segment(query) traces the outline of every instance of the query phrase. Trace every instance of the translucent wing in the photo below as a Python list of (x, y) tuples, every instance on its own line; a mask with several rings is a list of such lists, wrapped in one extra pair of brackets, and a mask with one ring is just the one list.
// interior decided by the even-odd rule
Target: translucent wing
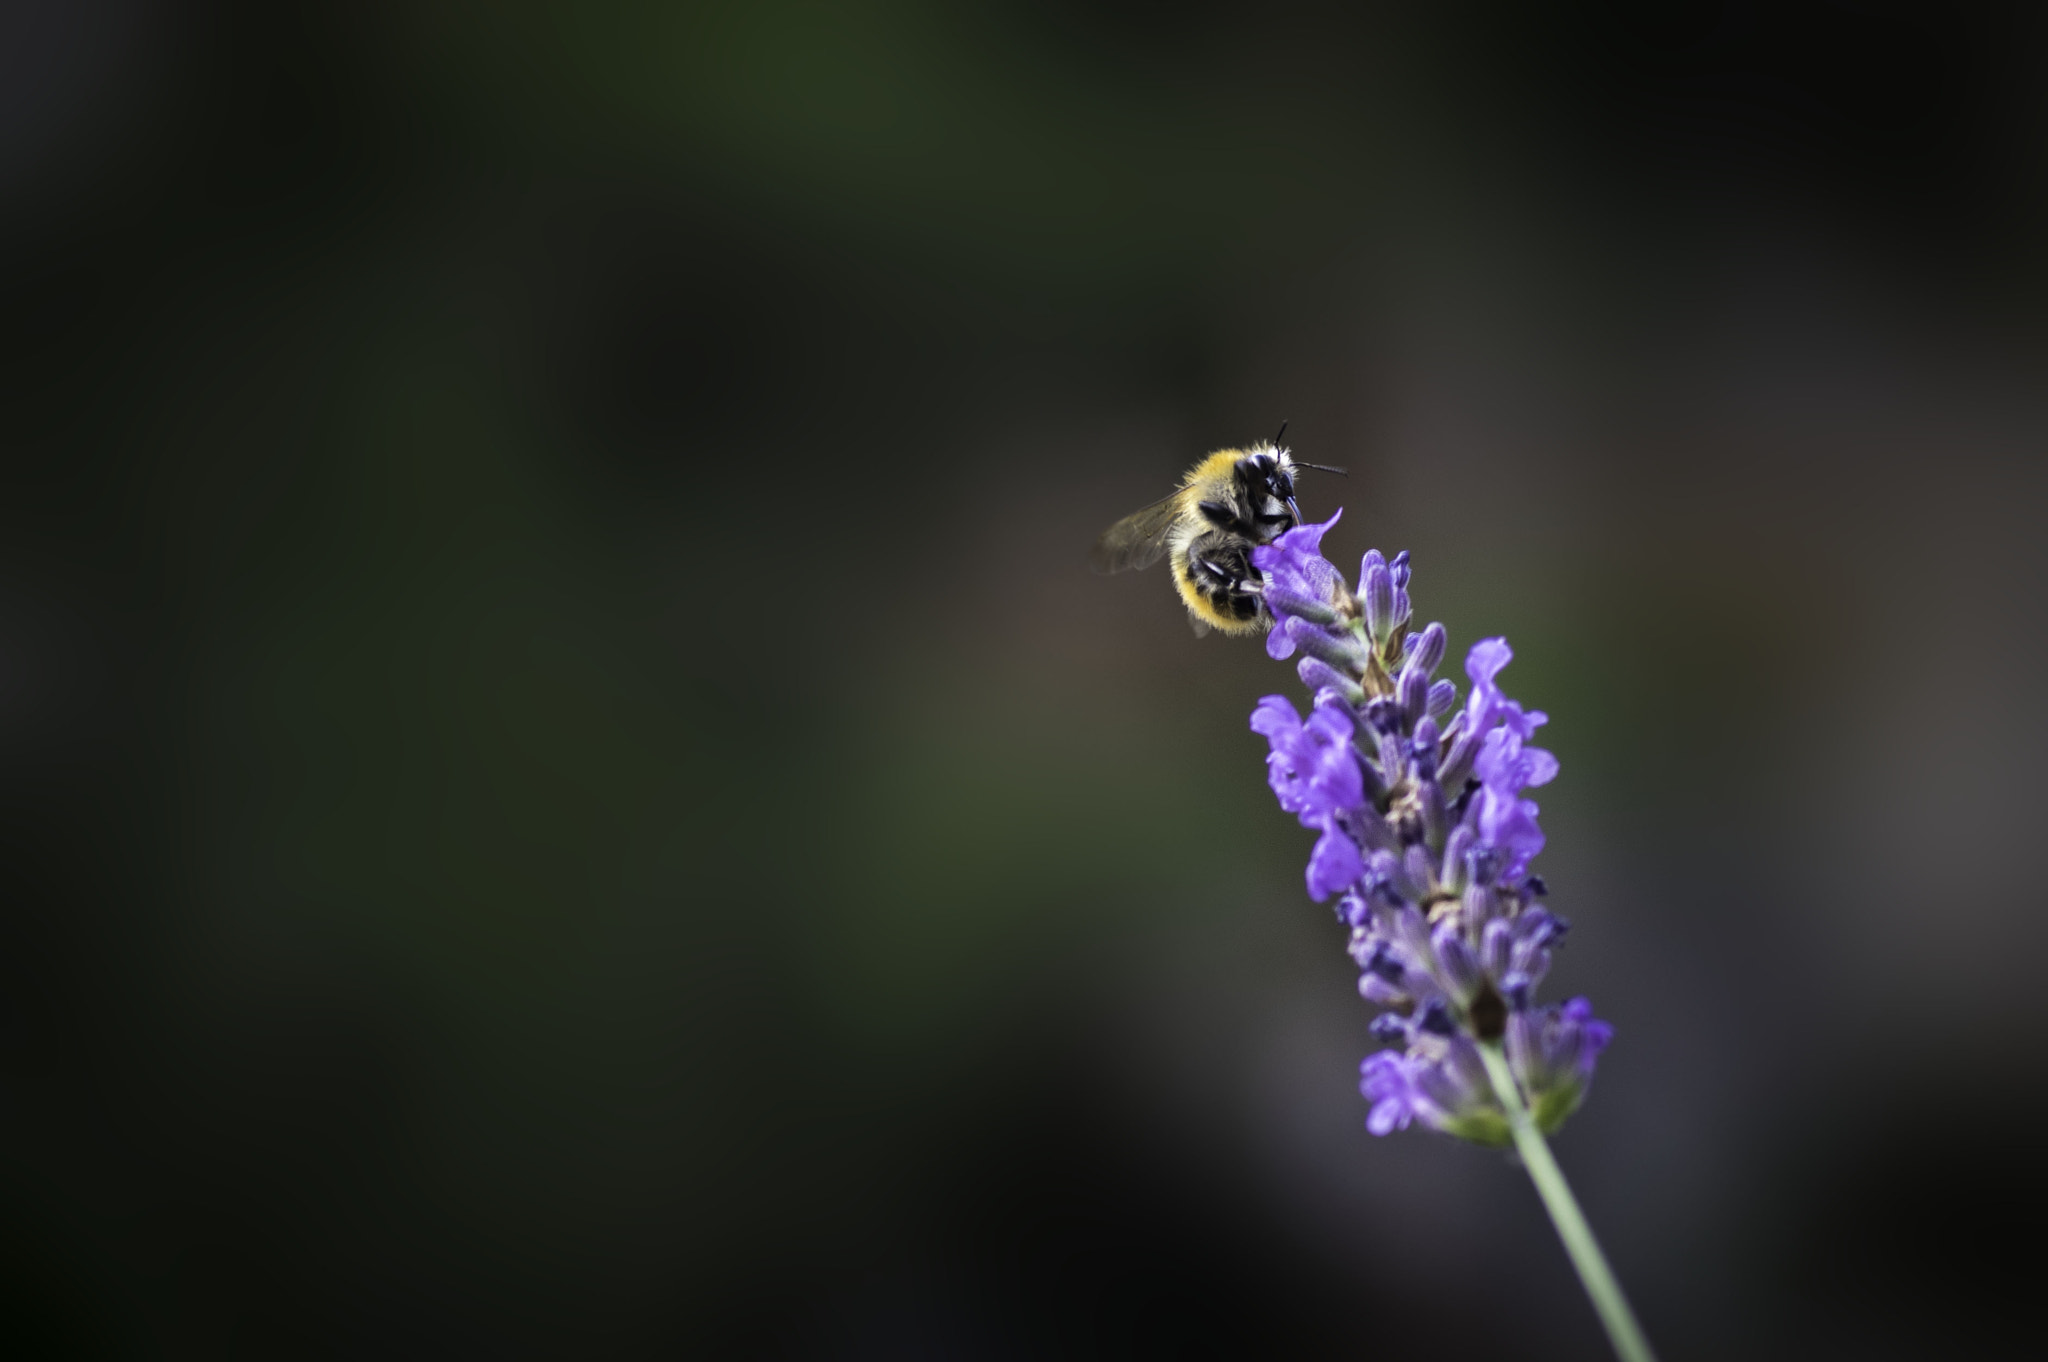
[(1182, 493), (1176, 492), (1135, 512), (1114, 524), (1099, 537), (1091, 556), (1092, 565), (1097, 572), (1111, 573), (1148, 567), (1166, 553), (1168, 536), (1179, 514), (1178, 503)]

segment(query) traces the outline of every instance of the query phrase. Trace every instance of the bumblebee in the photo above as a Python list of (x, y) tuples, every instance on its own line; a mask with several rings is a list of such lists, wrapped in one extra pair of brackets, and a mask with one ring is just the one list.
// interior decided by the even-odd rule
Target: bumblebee
[(1275, 441), (1209, 454), (1186, 473), (1178, 490), (1115, 523), (1099, 537), (1091, 559), (1097, 571), (1108, 573), (1147, 567), (1168, 555), (1175, 586), (1185, 604), (1198, 637), (1214, 629), (1227, 634), (1263, 634), (1274, 622), (1262, 599), (1262, 578), (1249, 559), (1251, 548), (1267, 544), (1302, 521), (1295, 498), (1294, 475), (1299, 467), (1342, 472), (1296, 461)]

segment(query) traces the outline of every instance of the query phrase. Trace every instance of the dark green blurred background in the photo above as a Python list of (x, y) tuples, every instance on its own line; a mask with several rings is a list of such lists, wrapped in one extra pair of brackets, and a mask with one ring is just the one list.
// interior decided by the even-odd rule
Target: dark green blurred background
[(1164, 576), (1090, 577), (1089, 542), (1206, 450), (1288, 431), (1299, 456), (1353, 470), (1303, 485), (1312, 515), (1345, 505), (1333, 555), (1411, 548), (1422, 616), (1515, 643), (1509, 691), (1553, 716), (1544, 873), (1577, 930), (1549, 992), (1588, 992), (1620, 1035), (1559, 1151), (1666, 1358), (2015, 1356), (2043, 1198), (2041, 683), (2048, 335), (2048, 31), (2037, 10), (1820, 4), (1627, 7), (1072, 4), (364, 5), (35, 1), (0, 17), (0, 440), (0, 794), (8, 891), (0, 949), (0, 1328), (21, 1357), (482, 1356), (856, 1358), (1598, 1356), (1600, 1338), (1524, 1178), (1502, 1158), (1421, 1135), (1370, 1139), (1354, 1083), (1370, 1020), (1328, 911), (1302, 896), (1307, 835), (1271, 805), (1249, 708), (1294, 679), (1253, 644), (1191, 637)]

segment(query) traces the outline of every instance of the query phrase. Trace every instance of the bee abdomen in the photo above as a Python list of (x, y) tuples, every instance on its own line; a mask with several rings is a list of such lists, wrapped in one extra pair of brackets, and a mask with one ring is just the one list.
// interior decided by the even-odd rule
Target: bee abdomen
[(1258, 580), (1249, 569), (1243, 540), (1221, 535), (1201, 536), (1189, 544), (1185, 552), (1175, 557), (1176, 584), (1189, 609), (1202, 621), (1225, 632), (1239, 633), (1257, 631), (1264, 617), (1263, 601), (1257, 593), (1244, 589), (1246, 582)]

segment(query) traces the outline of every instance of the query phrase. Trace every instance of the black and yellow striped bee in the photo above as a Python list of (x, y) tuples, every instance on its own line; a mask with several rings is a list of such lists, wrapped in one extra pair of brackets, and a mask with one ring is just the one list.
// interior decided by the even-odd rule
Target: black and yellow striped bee
[(1273, 622), (1263, 603), (1260, 573), (1250, 564), (1250, 549), (1269, 543), (1302, 520), (1295, 499), (1294, 474), (1299, 467), (1342, 472), (1296, 461), (1275, 441), (1209, 454), (1188, 471), (1177, 491), (1115, 523), (1099, 537), (1093, 553), (1095, 570), (1108, 573), (1144, 568), (1168, 555), (1176, 588), (1187, 607), (1197, 636), (1214, 629), (1227, 634), (1264, 633)]

